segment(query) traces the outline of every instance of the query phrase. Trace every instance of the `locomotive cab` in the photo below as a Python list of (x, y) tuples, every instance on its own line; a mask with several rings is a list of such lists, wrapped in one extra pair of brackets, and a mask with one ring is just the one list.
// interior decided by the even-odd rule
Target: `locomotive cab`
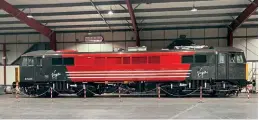
[(20, 75), (21, 73), (20, 79), (22, 82), (26, 82), (35, 81), (36, 79), (39, 80), (44, 80), (44, 73), (42, 63), (43, 59), (42, 57), (28, 56), (23, 56), (21, 60), (20, 69)]
[[(216, 63), (218, 67), (217, 70), (217, 74), (218, 80), (223, 80), (223, 84), (224, 82), (224, 81), (240, 85), (240, 87), (244, 87), (247, 83), (247, 66), (245, 56), (243, 51), (239, 50), (231, 51), (233, 50), (229, 50), (227, 51), (219, 51), (217, 55), (218, 61), (217, 59), (217, 63)], [(225, 87), (225, 85), (222, 86)]]

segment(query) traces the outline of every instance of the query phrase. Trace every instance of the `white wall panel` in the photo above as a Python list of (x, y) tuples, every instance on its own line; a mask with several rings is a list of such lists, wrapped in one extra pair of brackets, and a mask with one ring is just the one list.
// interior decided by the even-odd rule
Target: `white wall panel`
[(29, 42), (40, 42), (40, 35), (38, 34), (29, 34)]
[(75, 43), (64, 43), (64, 49), (67, 50), (77, 50), (77, 47)]
[(209, 39), (205, 40), (205, 45), (210, 46), (208, 47), (212, 46), (217, 47), (219, 46), (219, 40), (217, 39)]
[[(2, 60), (3, 54), (3, 53), (4, 52), (0, 51), (0, 64), (3, 64), (3, 58)], [(2, 44), (0, 44), (0, 50), (3, 50)]]
[(139, 33), (140, 39), (151, 39), (152, 35), (151, 37), (151, 31), (140, 31)]
[(125, 49), (126, 45), (126, 42), (114, 42), (113, 45), (113, 49), (118, 48), (120, 48)]
[[(201, 40), (193, 40), (196, 44), (203, 45), (205, 44), (211, 46), (227, 46), (227, 39), (221, 39), (217, 40), (207, 39), (205, 43), (203, 37), (227, 37), (227, 28), (213, 28), (211, 29), (205, 29), (205, 33), (203, 29), (192, 29), (170, 30), (143, 31), (139, 32), (141, 40), (145, 39), (150, 41), (141, 41), (141, 46), (147, 46), (148, 50), (155, 49), (159, 49), (164, 48), (174, 41), (169, 39), (174, 39), (179, 38), (180, 34), (187, 35), (187, 38), (201, 38)], [(124, 48), (127, 49), (127, 47), (135, 47), (136, 45), (134, 32), (130, 31), (125, 32), (113, 32), (93, 33), (93, 35), (102, 35), (105, 41), (112, 41), (100, 44), (93, 44), (71, 43), (58, 43), (56, 47), (60, 50), (64, 49), (77, 50), (80, 52), (93, 52), (108, 51), (112, 51), (116, 47)], [(0, 35), (0, 43), (3, 43), (5, 39), (7, 43), (13, 43), (20, 42), (18, 43), (37, 42), (49, 42), (48, 38), (42, 35), (38, 34), (25, 34), (21, 35)], [(250, 49), (245, 51), (247, 51), (248, 57), (250, 59), (255, 59), (257, 52), (257, 40), (249, 38), (247, 44), (245, 38), (240, 40), (236, 39), (234, 41), (235, 46), (242, 48), (242, 45), (248, 44), (247, 48)], [(27, 44), (7, 44), (7, 50), (12, 50), (7, 53), (7, 55), (9, 62), (13, 62), (16, 58), (31, 46)], [(87, 32), (80, 32), (76, 33), (57, 33), (57, 42), (75, 42), (75, 39), (78, 39), (79, 41), (83, 41), (85, 36), (88, 35)], [(246, 32), (246, 28), (239, 28), (234, 32), (234, 36), (246, 36), (247, 32), (247, 36), (257, 36), (257, 28), (248, 28)], [(153, 41), (150, 39), (168, 39), (170, 40)], [(120, 41), (118, 42), (111, 42), (113, 41)], [(0, 53), (0, 59), (2, 54)], [(249, 53), (249, 51), (254, 51)], [(126, 43), (123, 41), (126, 40)]]
[(4, 77), (3, 66), (0, 66), (0, 85), (3, 85), (4, 83)]
[(29, 36), (25, 34), (20, 34), (22, 35), (17, 35), (17, 43), (28, 43), (29, 41)]
[(63, 33), (58, 33), (57, 32), (56, 37), (57, 42), (63, 42)]
[(57, 43), (57, 50), (63, 50), (64, 48), (64, 44), (62, 43)]
[(16, 37), (16, 35), (6, 35), (5, 38), (6, 43), (16, 43), (17, 42)]
[(226, 47), (227, 45), (227, 39), (219, 39), (219, 46), (222, 47)]
[(227, 28), (219, 28), (219, 34), (218, 32), (219, 37), (226, 37), (228, 33)]
[(5, 35), (0, 35), (0, 43), (4, 43), (5, 41)]
[(8, 85), (12, 85), (13, 82), (15, 82), (15, 68), (19, 66), (7, 66), (6, 69), (6, 84)]
[(238, 28), (238, 29), (234, 31), (233, 36), (246, 36), (246, 28)]
[[(15, 82), (15, 68), (19, 66), (6, 66), (6, 85), (12, 85), (13, 82)], [(3, 66), (0, 66), (0, 85), (3, 85), (4, 83), (4, 75)]]
[(136, 46), (136, 42), (126, 42), (126, 49), (129, 47), (135, 47)]
[(164, 41), (153, 41), (151, 42), (152, 48), (152, 50), (162, 50), (160, 49), (164, 48)]
[(75, 38), (75, 33), (64, 33), (64, 42), (74, 42), (76, 37)]
[(204, 29), (191, 29), (191, 38), (203, 38), (205, 36), (204, 31)]
[(199, 39), (201, 40), (193, 40), (194, 43), (198, 45), (205, 45), (205, 40), (203, 39)]
[(89, 44), (89, 52), (100, 52), (101, 50), (101, 45), (99, 44)]
[(50, 41), (49, 38), (43, 35), (40, 35), (40, 42), (49, 42)]
[(218, 29), (216, 28), (213, 28), (209, 29), (205, 29), (205, 37), (218, 37)]
[(26, 44), (20, 44), (18, 46), (17, 44), (17, 49), (16, 53), (17, 51), (16, 57), (18, 57), (23, 54), (27, 49), (28, 51), (28, 48), (32, 45)]
[(100, 44), (101, 48), (101, 52), (109, 52), (113, 51), (113, 47), (112, 43), (103, 43), (105, 44)]
[(151, 41), (142, 41), (140, 42), (141, 46), (146, 46), (148, 50), (152, 49)]
[(257, 36), (258, 34), (258, 28), (247, 28), (247, 36)]
[(246, 39), (240, 38), (234, 38), (233, 41), (233, 47), (235, 47), (243, 50), (245, 54), (246, 58), (247, 56), (246, 47), (247, 49), (246, 43)]
[(79, 42), (76, 46), (78, 52), (89, 52), (89, 44), (79, 44)]
[(135, 37), (135, 35), (133, 31), (127, 31), (126, 34), (126, 40), (136, 40)]
[(151, 31), (151, 38), (154, 39), (164, 39), (165, 37), (164, 30), (157, 30), (155, 31)]
[(165, 39), (175, 39), (179, 37), (178, 35), (177, 37), (177, 32), (179, 31), (176, 30), (165, 30)]
[(124, 32), (114, 32), (113, 35), (113, 39), (114, 41), (119, 40), (125, 40), (126, 33)]
[(104, 32), (100, 34), (104, 37), (104, 41), (109, 41), (113, 40), (113, 36), (112, 32)]
[(17, 57), (17, 45), (15, 44), (7, 44), (6, 47), (7, 50), (9, 50), (6, 55), (7, 59), (7, 64), (9, 64), (13, 62)]
[(180, 35), (186, 35), (187, 38), (190, 38), (191, 37), (191, 33), (190, 29), (181, 29), (183, 30), (178, 30), (178, 34), (177, 38), (179, 38)]
[(258, 39), (256, 38), (252, 39), (247, 39), (247, 59), (250, 60), (258, 60)]

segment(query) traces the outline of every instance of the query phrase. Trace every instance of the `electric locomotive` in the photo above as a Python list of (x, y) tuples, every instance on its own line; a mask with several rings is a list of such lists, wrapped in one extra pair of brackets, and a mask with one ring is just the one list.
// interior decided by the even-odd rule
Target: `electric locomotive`
[(33, 95), (39, 95), (45, 93), (45, 95), (49, 95), (49, 89), (53, 88), (53, 96), (56, 96), (61, 93), (77, 94), (79, 96), (83, 96), (84, 94), (82, 90), (83, 88), (87, 89), (86, 94), (88, 97), (97, 94), (109, 93), (121, 87), (128, 90), (128, 94), (139, 92), (146, 92), (155, 89), (158, 85), (164, 90), (165, 95), (189, 95), (190, 93), (199, 92), (201, 86), (203, 93), (211, 95), (232, 95), (237, 93), (243, 87), (247, 85), (247, 66), (244, 52), (240, 49), (229, 47), (222, 47), (206, 48), (189, 45), (191, 46), (173, 46), (177, 49), (153, 51), (131, 51), (109, 52), (101, 52), (91, 53), (72, 51), (57, 51), (47, 50), (35, 51), (24, 54), (21, 58), (21, 63), (19, 68), (20, 74), (19, 86), (26, 94)]

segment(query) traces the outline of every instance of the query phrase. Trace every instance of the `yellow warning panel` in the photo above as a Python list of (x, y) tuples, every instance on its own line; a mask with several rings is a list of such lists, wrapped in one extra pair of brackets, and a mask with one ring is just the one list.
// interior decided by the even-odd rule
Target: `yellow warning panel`
[(20, 82), (20, 69), (21, 68), (17, 67), (15, 69), (15, 80), (16, 82)]
[(246, 72), (245, 70), (246, 74), (246, 80), (248, 80), (248, 64), (246, 64)]

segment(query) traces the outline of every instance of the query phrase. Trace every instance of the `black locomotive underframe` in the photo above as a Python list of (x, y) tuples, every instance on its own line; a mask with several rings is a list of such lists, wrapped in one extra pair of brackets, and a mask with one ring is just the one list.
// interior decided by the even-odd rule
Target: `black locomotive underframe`
[[(126, 83), (128, 84), (120, 83), (110, 83), (106, 84), (102, 83), (78, 83), (63, 81), (40, 82), (20, 82), (19, 85), (22, 88), (27, 90), (25, 94), (37, 95), (50, 90), (50, 88), (54, 89), (58, 93), (68, 93), (70, 94), (77, 93), (79, 97), (83, 95), (84, 84), (87, 90), (87, 94), (92, 94), (88, 96), (93, 96), (94, 94), (113, 93), (118, 93), (120, 88), (122, 94), (132, 94), (139, 93), (144, 94), (148, 94), (152, 93), (156, 95), (158, 86), (161, 88), (161, 94), (165, 94), (169, 96), (172, 95), (180, 96), (181, 95), (186, 95), (186, 96), (190, 95), (199, 94), (201, 86), (203, 94), (216, 95), (220, 93), (225, 95), (234, 94), (241, 90), (241, 86), (239, 84), (244, 80), (188, 80), (180, 82), (143, 82), (145, 81)], [(15, 82), (12, 86), (15, 87)]]

